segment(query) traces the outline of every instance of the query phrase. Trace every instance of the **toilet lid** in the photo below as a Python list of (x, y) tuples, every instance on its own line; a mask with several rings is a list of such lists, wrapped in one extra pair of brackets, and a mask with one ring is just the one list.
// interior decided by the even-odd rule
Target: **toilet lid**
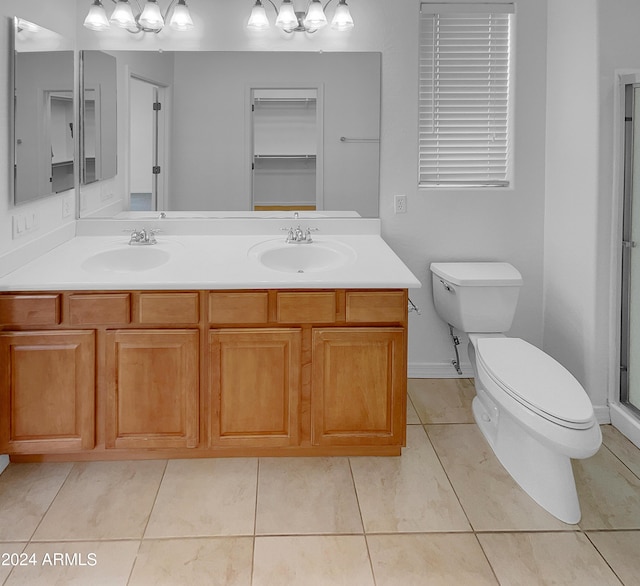
[(558, 362), (538, 348), (519, 338), (500, 337), (502, 338), (481, 338), (477, 340), (477, 356), (489, 376), (506, 392), (526, 406), (547, 419), (571, 428), (586, 428), (592, 425), (594, 416), (593, 407), (585, 391), (578, 381)]

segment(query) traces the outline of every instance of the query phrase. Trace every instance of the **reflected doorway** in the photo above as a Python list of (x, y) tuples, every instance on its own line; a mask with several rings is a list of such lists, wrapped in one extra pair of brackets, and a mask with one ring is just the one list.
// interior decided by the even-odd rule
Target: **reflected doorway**
[(253, 146), (252, 153), (252, 206), (255, 211), (274, 210), (280, 211), (293, 210), (322, 210), (322, 164), (321, 109), (318, 104), (318, 88), (253, 88), (251, 92), (252, 134)]
[(166, 110), (163, 106), (165, 88), (153, 82), (131, 75), (129, 87), (129, 122), (130, 126), (129, 159), (129, 187), (130, 211), (154, 211), (165, 208), (164, 201), (164, 136)]

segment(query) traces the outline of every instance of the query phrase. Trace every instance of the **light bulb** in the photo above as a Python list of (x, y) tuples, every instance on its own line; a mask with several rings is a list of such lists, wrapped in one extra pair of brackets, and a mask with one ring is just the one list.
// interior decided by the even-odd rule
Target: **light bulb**
[(139, 23), (142, 28), (158, 31), (164, 27), (164, 21), (156, 0), (147, 0), (142, 13), (139, 18)]
[(347, 31), (354, 28), (354, 22), (345, 0), (340, 0), (331, 23), (331, 28), (340, 31)]
[(305, 28), (313, 30), (317, 30), (327, 25), (327, 20), (320, 0), (312, 0), (308, 8), (304, 21)]
[(247, 28), (251, 30), (265, 30), (269, 28), (269, 23), (264, 6), (262, 5), (261, 0), (257, 0), (251, 12), (251, 14), (247, 24)]
[(83, 24), (87, 28), (97, 31), (103, 31), (110, 28), (109, 20), (108, 20), (103, 6), (100, 0), (95, 0), (92, 6), (91, 6)]
[(131, 6), (128, 0), (119, 0), (115, 7), (111, 17), (110, 22), (117, 26), (127, 29), (136, 29), (137, 27)]
[(169, 22), (169, 26), (175, 30), (184, 31), (190, 30), (195, 27), (185, 0), (179, 0), (178, 4), (174, 8), (172, 15)]
[(283, 0), (283, 3), (279, 9), (276, 21), (276, 25), (284, 30), (289, 32), (298, 27), (298, 20), (293, 6), (291, 0)]

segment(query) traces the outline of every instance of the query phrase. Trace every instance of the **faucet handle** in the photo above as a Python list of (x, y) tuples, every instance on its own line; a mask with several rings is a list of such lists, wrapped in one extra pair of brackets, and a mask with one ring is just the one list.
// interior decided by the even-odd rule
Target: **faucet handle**
[(129, 245), (139, 242), (140, 237), (140, 233), (137, 228), (127, 228), (129, 229), (124, 229), (121, 231), (129, 233), (130, 237), (129, 240)]
[(305, 238), (306, 242), (311, 243), (313, 240), (311, 236), (311, 231), (315, 232), (319, 231), (319, 228), (311, 228), (307, 227), (305, 234)]
[(287, 232), (287, 236), (285, 240), (286, 244), (294, 241), (295, 240), (293, 227), (288, 227), (290, 228), (281, 228), (281, 231), (283, 231)]
[(147, 240), (148, 244), (156, 244), (157, 242), (155, 236), (155, 234), (161, 231), (161, 230), (153, 228), (147, 230)]

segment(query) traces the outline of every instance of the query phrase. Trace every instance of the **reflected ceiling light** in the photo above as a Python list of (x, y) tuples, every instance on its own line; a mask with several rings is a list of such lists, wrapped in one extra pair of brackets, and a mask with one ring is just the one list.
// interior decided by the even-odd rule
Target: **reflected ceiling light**
[(36, 24), (21, 18), (17, 18), (17, 28), (18, 32), (26, 31), (31, 32), (39, 32), (42, 28)]
[[(272, 6), (276, 13), (275, 25), (287, 33), (298, 32), (304, 32), (313, 33), (327, 25), (326, 9), (333, 0), (328, 0), (323, 6), (320, 0), (310, 0), (308, 7), (306, 12), (296, 12), (293, 5), (293, 0), (283, 0), (279, 10), (272, 0), (267, 0)], [(354, 26), (354, 22), (349, 10), (346, 0), (339, 0), (331, 24), (332, 29), (340, 31), (350, 31)], [(270, 25), (262, 0), (256, 0), (247, 24), (248, 29), (258, 31), (268, 29)]]
[(107, 30), (112, 24), (133, 33), (144, 32), (152, 32), (157, 33), (164, 28), (168, 18), (169, 27), (179, 31), (186, 31), (193, 28), (194, 24), (185, 0), (170, 0), (168, 7), (163, 15), (157, 0), (146, 0), (143, 8), (138, 0), (133, 0), (135, 4), (135, 13), (134, 8), (129, 0), (111, 0), (116, 5), (109, 20), (101, 0), (94, 1), (84, 22), (84, 26), (92, 30), (100, 31)]

